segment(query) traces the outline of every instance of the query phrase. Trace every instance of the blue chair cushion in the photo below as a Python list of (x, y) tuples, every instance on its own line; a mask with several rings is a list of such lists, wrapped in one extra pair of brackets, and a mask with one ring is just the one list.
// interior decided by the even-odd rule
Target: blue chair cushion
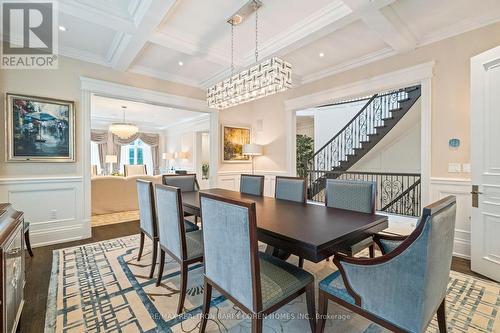
[(270, 307), (303, 288), (313, 281), (315, 281), (313, 275), (298, 267), (275, 257), (263, 253), (259, 253), (261, 288), (263, 309), (266, 309)]
[(199, 227), (195, 224), (186, 219), (184, 219), (184, 223), (185, 231), (186, 233), (199, 230)]
[(354, 305), (355, 301), (353, 297), (348, 293), (341, 275), (340, 271), (336, 271), (325, 278), (319, 283), (319, 288), (324, 291), (331, 295), (343, 300), (349, 303)]
[(400, 245), (403, 241), (393, 240), (389, 240), (381, 239), (379, 240), (382, 246), (385, 253), (388, 253), (392, 251)]
[(186, 234), (187, 259), (197, 258), (203, 256), (203, 235), (201, 230), (196, 230), (198, 231), (193, 231)]

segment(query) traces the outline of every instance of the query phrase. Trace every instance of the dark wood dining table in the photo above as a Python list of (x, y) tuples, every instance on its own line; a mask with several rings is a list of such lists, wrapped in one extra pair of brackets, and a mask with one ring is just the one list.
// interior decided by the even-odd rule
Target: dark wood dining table
[[(255, 196), (218, 188), (214, 188), (200, 191), (238, 200), (249, 200), (256, 203), (256, 210), (258, 234), (259, 241), (274, 247), (316, 263), (332, 256), (334, 252), (341, 250), (387, 228), (388, 224), (387, 216), (363, 213), (327, 207), (322, 205), (300, 203), (272, 198)], [(182, 198), (184, 211), (200, 217), (200, 208), (199, 191), (194, 192), (182, 192)]]

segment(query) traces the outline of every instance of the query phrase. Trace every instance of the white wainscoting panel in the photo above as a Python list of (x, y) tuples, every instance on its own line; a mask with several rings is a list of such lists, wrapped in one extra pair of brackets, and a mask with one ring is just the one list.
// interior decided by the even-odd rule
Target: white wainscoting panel
[(30, 239), (33, 247), (65, 242), (91, 237), (90, 222), (84, 219), (83, 204), (83, 177), (52, 177), (50, 178), (0, 178), (0, 202), (10, 202), (16, 210), (23, 211), (25, 215), (25, 220), (30, 222)]
[(471, 243), (471, 229), (470, 224), (472, 207), (471, 202), (472, 198), (470, 193), (471, 189), (471, 181), (467, 179), (439, 178), (431, 178), (430, 184), (431, 202), (438, 200), (449, 195), (454, 195), (457, 199), (457, 216), (455, 230), (454, 255), (460, 257), (470, 259)]
[[(249, 172), (235, 171), (223, 171), (218, 173), (218, 179), (217, 184), (218, 187), (230, 190), (239, 191), (240, 185), (240, 176), (242, 173), (246, 174)], [(264, 196), (274, 197), (275, 191), (275, 182), (276, 176), (285, 176), (289, 174), (285, 171), (260, 171), (256, 170), (255, 173), (257, 175), (264, 175)]]

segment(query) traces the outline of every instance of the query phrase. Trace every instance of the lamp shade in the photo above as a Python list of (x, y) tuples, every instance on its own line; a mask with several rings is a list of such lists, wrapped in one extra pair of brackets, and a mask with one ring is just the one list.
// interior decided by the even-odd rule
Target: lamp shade
[(243, 147), (243, 155), (254, 156), (259, 156), (263, 154), (263, 148), (261, 145), (255, 144), (244, 144)]
[(180, 159), (188, 159), (188, 152), (179, 152), (177, 156)]
[(162, 159), (165, 160), (170, 160), (174, 158), (174, 154), (172, 153), (163, 153), (162, 155)]
[(115, 155), (106, 155), (105, 159), (105, 163), (117, 163), (117, 156)]

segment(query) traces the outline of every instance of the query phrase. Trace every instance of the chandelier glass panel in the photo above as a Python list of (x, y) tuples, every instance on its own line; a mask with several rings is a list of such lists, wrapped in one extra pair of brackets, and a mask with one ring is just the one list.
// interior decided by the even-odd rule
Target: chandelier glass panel
[(234, 18), (237, 14), (227, 21), (231, 26), (231, 76), (209, 88), (207, 92), (207, 100), (210, 108), (223, 109), (227, 108), (287, 90), (292, 87), (292, 69), (291, 64), (277, 57), (273, 57), (259, 63), (258, 60), (258, 8), (263, 4), (251, 0), (246, 6), (250, 5), (254, 6), (256, 22), (255, 24), (256, 40), (255, 54), (256, 58), (256, 65), (233, 75), (233, 29), (236, 24)]

